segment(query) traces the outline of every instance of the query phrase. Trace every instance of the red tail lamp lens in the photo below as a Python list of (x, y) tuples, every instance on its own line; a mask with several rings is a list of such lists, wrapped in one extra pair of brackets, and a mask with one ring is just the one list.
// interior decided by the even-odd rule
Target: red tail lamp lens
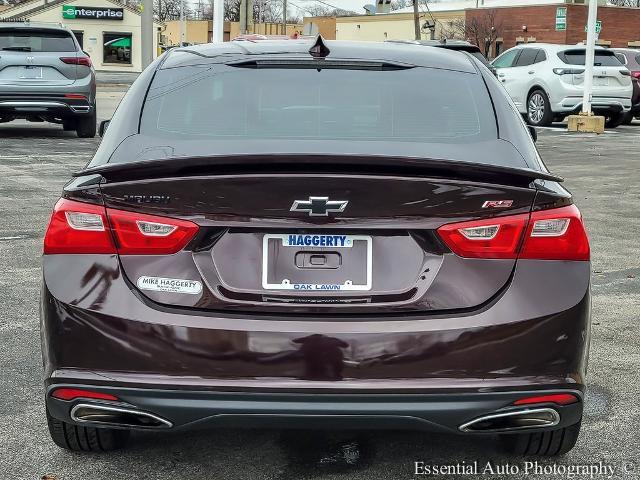
[(589, 240), (579, 211), (574, 204), (560, 208), (537, 211), (530, 214), (523, 214), (443, 225), (438, 230), (439, 235), (454, 253), (464, 258), (511, 259), (519, 258), (547, 260), (589, 260), (590, 256)]
[(564, 393), (560, 394), (554, 394), (530, 397), (520, 399), (514, 402), (513, 405), (529, 405), (547, 403), (554, 403), (560, 405), (567, 405), (575, 403), (579, 401), (579, 399), (576, 395), (568, 393)]
[(107, 209), (108, 217), (116, 239), (118, 253), (123, 255), (166, 254), (173, 254), (183, 249), (195, 235), (199, 228), (197, 224), (189, 221), (149, 215), (111, 209)]
[(532, 259), (561, 260), (581, 260), (585, 261), (590, 259), (590, 249), (588, 237), (578, 208), (574, 205), (554, 209), (537, 211), (531, 214), (531, 219), (524, 244), (519, 258)]
[(90, 57), (83, 56), (79, 56), (77, 57), (60, 57), (60, 59), (63, 63), (70, 64), (81, 65), (89, 67), (93, 66)]
[(104, 208), (106, 207), (65, 199), (61, 199), (56, 205), (44, 239), (44, 254), (113, 254), (118, 253), (122, 255), (173, 254), (183, 249), (199, 230), (198, 225), (190, 221)]
[(61, 198), (56, 204), (44, 238), (44, 254), (115, 254), (116, 250), (113, 240), (108, 228), (105, 209), (103, 206), (84, 203)]
[(512, 216), (498, 217), (482, 220), (448, 224), (439, 228), (437, 232), (454, 253), (461, 257), (470, 258), (496, 258), (516, 259), (523, 233), (528, 220), (528, 214), (521, 214)]
[(55, 398), (62, 400), (73, 400), (78, 398), (93, 399), (105, 400), (112, 401), (119, 401), (118, 397), (110, 394), (80, 389), (68, 388), (57, 388), (51, 395)]

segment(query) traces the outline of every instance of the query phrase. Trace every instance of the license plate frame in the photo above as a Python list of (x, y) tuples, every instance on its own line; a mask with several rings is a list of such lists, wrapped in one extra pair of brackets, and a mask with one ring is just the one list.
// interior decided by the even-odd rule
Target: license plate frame
[[(262, 289), (273, 291), (290, 291), (316, 293), (321, 293), (347, 291), (369, 291), (372, 287), (372, 262), (373, 238), (368, 235), (338, 235), (345, 238), (343, 245), (322, 246), (318, 245), (289, 245), (290, 234), (264, 234), (262, 245)], [(356, 242), (366, 242), (366, 247), (365, 277), (367, 282), (357, 284), (347, 280), (343, 283), (298, 283), (294, 282), (270, 283), (269, 279), (270, 251), (268, 243), (273, 240), (281, 241), (281, 248), (294, 248), (320, 252), (330, 249), (340, 251), (352, 248)], [(301, 235), (303, 237), (335, 237), (335, 234), (318, 233)]]
[(20, 79), (31, 80), (43, 79), (43, 68), (35, 66), (24, 66), (22, 76), (21, 74)]

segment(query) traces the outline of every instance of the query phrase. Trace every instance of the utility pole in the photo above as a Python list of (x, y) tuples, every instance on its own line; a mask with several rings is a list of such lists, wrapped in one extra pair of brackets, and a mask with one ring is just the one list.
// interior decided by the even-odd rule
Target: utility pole
[(287, 0), (283, 0), (283, 34), (286, 35), (287, 33)]
[(154, 31), (153, 18), (153, 0), (143, 0), (142, 4), (141, 21), (141, 57), (143, 69), (153, 62), (154, 54), (153, 50), (154, 36), (157, 33)]
[(215, 43), (222, 43), (224, 40), (224, 0), (212, 0), (213, 16), (213, 22), (212, 26), (213, 32), (213, 36), (212, 41)]
[(253, 0), (241, 0), (240, 9), (240, 33), (245, 34), (251, 33), (255, 33), (253, 18)]
[(420, 26), (419, 9), (418, 0), (413, 0), (413, 11), (414, 23), (415, 39), (420, 41), (421, 37), (421, 30)]

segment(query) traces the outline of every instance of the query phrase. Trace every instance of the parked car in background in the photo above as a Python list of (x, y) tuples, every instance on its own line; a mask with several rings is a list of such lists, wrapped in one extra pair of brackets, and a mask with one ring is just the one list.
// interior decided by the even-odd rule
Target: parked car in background
[(630, 70), (633, 87), (632, 106), (631, 110), (625, 117), (624, 123), (628, 124), (632, 122), (633, 118), (640, 118), (640, 51), (635, 49), (613, 48), (612, 51), (615, 52), (617, 58)]
[(441, 40), (387, 40), (387, 42), (394, 43), (402, 43), (436, 47), (459, 51), (466, 51), (475, 57), (495, 74), (495, 69), (482, 53), (479, 47), (466, 41), (460, 40), (443, 39)]
[[(514, 102), (518, 110), (525, 116), (528, 123), (535, 126), (548, 126), (554, 121), (562, 121), (568, 115), (579, 112), (582, 107), (586, 49), (582, 46), (547, 44), (526, 44), (517, 46), (504, 52), (491, 63), (497, 69), (497, 75)], [(631, 108), (632, 86), (630, 72), (616, 56), (614, 52), (598, 47), (595, 51), (592, 110), (597, 114), (605, 116), (607, 127), (613, 128), (621, 124)]]
[(75, 130), (80, 138), (94, 137), (96, 133), (96, 88), (95, 73), (89, 56), (83, 52), (71, 30), (59, 25), (24, 23), (0, 23), (0, 123), (21, 119), (34, 122), (46, 121), (63, 125), (64, 130)]
[(248, 34), (241, 34), (233, 38), (232, 41), (253, 41), (280, 40), (289, 40), (292, 38), (287, 35), (270, 35), (256, 34), (250, 33)]
[(296, 32), (292, 33), (294, 34), (288, 35), (268, 35), (253, 33), (241, 34), (233, 38), (232, 41), (247, 41), (258, 42), (263, 41), (286, 40), (307, 40), (315, 38), (314, 36), (302, 35)]
[(41, 318), (48, 426), (53, 440), (64, 449), (101, 452), (122, 446), (129, 430), (184, 430), (207, 427), (407, 428), (472, 436), (501, 435), (506, 450), (521, 455), (560, 455), (574, 447), (580, 431), (590, 330), (590, 248), (581, 215), (571, 195), (543, 164), (525, 124), (495, 76), (467, 53), (379, 42), (318, 41), (246, 41), (172, 49), (139, 76), (123, 98), (92, 161), (67, 184), (44, 236)]

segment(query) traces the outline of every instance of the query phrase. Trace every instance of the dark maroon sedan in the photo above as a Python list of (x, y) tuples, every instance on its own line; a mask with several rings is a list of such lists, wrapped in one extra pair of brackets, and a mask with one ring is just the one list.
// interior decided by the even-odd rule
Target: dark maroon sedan
[(472, 435), (499, 434), (510, 452), (556, 456), (570, 450), (577, 440), (582, 416), (590, 325), (590, 249), (581, 216), (570, 194), (540, 160), (529, 131), (494, 75), (469, 54), (400, 44), (329, 42), (316, 41), (236, 42), (173, 49), (158, 59), (133, 84), (117, 110), (92, 161), (69, 182), (54, 210), (43, 244), (42, 336), (49, 429), (56, 444), (72, 450), (97, 451), (121, 447), (130, 429), (172, 430), (223, 426), (327, 428), (408, 428)]

